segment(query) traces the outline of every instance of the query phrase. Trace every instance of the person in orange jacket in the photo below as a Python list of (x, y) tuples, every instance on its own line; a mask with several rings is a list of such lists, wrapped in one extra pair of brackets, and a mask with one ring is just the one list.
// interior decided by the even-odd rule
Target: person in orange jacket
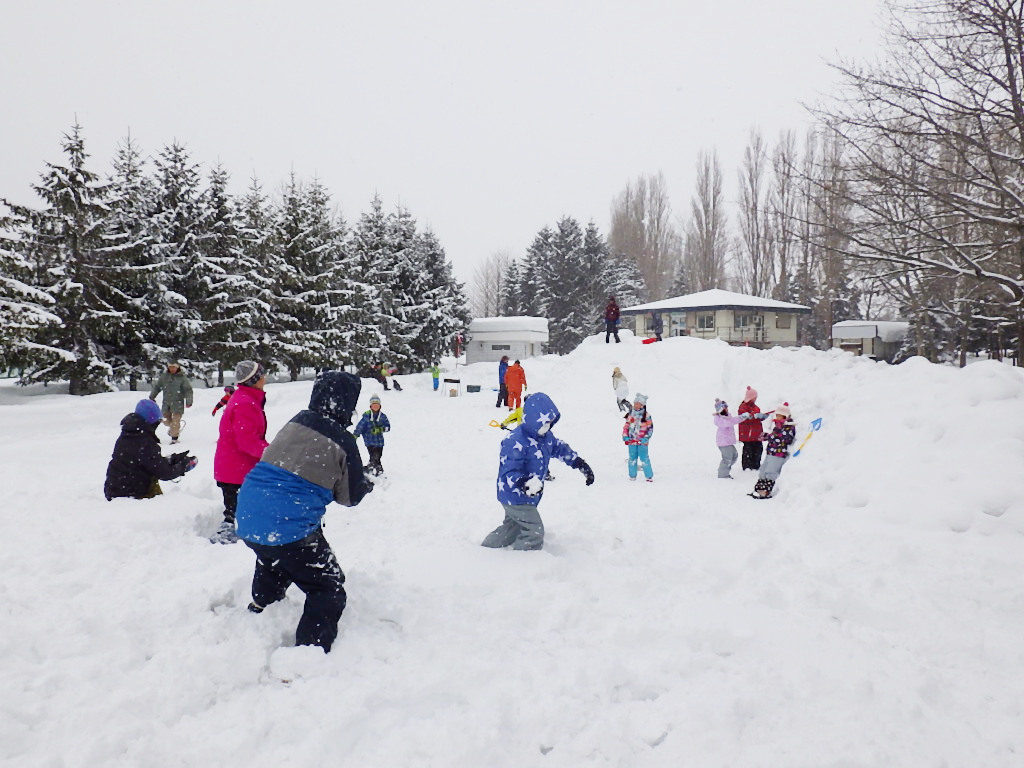
[(511, 365), (505, 373), (505, 385), (508, 393), (507, 400), (509, 411), (513, 411), (522, 405), (522, 391), (527, 388), (525, 372), (518, 359)]

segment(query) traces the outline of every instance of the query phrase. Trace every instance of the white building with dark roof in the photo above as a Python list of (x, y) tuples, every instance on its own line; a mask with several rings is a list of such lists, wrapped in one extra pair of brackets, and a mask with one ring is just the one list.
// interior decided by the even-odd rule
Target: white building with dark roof
[(696, 338), (719, 339), (731, 344), (764, 348), (774, 346), (793, 346), (797, 344), (797, 315), (811, 313), (811, 307), (717, 289), (712, 289), (692, 294), (669, 298), (621, 309), (621, 316), (635, 318), (637, 336), (652, 336), (653, 314), (661, 314), (664, 325), (664, 336), (691, 336)]

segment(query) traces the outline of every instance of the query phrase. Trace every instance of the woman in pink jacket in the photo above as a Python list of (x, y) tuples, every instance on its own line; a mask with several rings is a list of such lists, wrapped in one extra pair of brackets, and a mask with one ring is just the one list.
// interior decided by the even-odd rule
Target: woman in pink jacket
[(225, 407), (219, 427), (219, 437), (214, 459), (214, 477), (223, 494), (224, 504), (224, 521), (211, 541), (227, 544), (236, 541), (235, 520), (238, 492), (247, 474), (259, 461), (268, 444), (266, 439), (267, 423), (264, 409), (266, 396), (264, 390), (266, 375), (262, 365), (252, 361), (244, 361), (235, 366), (236, 388)]

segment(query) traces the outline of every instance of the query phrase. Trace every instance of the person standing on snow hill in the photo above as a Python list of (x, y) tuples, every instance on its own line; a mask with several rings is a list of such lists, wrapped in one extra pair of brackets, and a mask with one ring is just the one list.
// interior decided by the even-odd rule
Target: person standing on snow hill
[(123, 497), (139, 499), (152, 498), (163, 493), (158, 480), (173, 480), (192, 470), (198, 463), (197, 459), (182, 451), (167, 458), (161, 455), (159, 439), (154, 432), (162, 417), (160, 407), (152, 400), (144, 399), (139, 401), (133, 412), (121, 419), (121, 432), (115, 444), (106, 472), (104, 495), (107, 500)]
[(521, 365), (519, 360), (515, 360), (512, 366), (506, 371), (504, 379), (508, 394), (507, 401), (509, 410), (512, 411), (523, 404), (522, 397), (522, 391), (527, 388), (525, 372)]
[(653, 482), (653, 469), (650, 463), (648, 446), (653, 433), (653, 420), (647, 411), (646, 405), (648, 397), (638, 392), (634, 397), (633, 408), (625, 415), (625, 422), (622, 432), (622, 438), (628, 449), (628, 469), (630, 481), (635, 481), (637, 477), (638, 462), (642, 463), (645, 476), (647, 482)]
[(354, 438), (362, 437), (370, 458), (368, 465), (376, 475), (384, 474), (381, 461), (384, 445), (384, 433), (390, 431), (390, 424), (388, 418), (381, 410), (381, 401), (379, 396), (375, 394), (369, 399), (369, 410), (364, 412), (353, 433)]
[(652, 311), (650, 312), (651, 322), (651, 327), (657, 341), (662, 341), (662, 338), (664, 327), (663, 319), (660, 313)]
[(612, 382), (618, 409), (622, 412), (628, 413), (630, 409), (628, 381), (618, 366), (613, 369)]
[(766, 457), (762, 463), (752, 496), (761, 499), (770, 498), (783, 466), (789, 457), (789, 448), (796, 438), (795, 425), (792, 419), (788, 401), (774, 409), (772, 433), (762, 436), (767, 443)]
[(606, 329), (606, 335), (605, 344), (609, 343), (610, 336), (614, 335), (616, 343), (620, 343), (620, 339), (618, 333), (618, 326), (620, 319), (620, 309), (614, 296), (609, 296), (609, 300), (604, 312), (604, 318)]
[(495, 407), (504, 407), (508, 406), (508, 391), (505, 379), (509, 364), (509, 357), (504, 354), (499, 362), (498, 371), (498, 398)]
[(544, 527), (538, 511), (550, 460), (556, 457), (584, 474), (588, 486), (594, 483), (594, 475), (588, 464), (566, 443), (556, 438), (550, 431), (560, 418), (559, 410), (546, 394), (538, 392), (528, 397), (523, 406), (523, 422), (502, 441), (497, 482), (497, 497), (504, 510), (504, 521), (483, 540), (482, 546), (493, 548), (512, 547), (517, 550), (538, 550), (543, 547)]
[(181, 418), (186, 408), (190, 408), (193, 403), (193, 392), (191, 383), (177, 362), (170, 362), (153, 387), (148, 398), (155, 401), (158, 394), (163, 390), (162, 409), (163, 422), (168, 428), (172, 444), (177, 443), (182, 429)]
[(438, 363), (434, 362), (429, 369), (432, 379), (433, 389), (436, 393), (439, 387), (440, 374), (441, 370)]
[(256, 362), (247, 360), (239, 363), (234, 371), (237, 388), (227, 404), (219, 426), (219, 434), (214, 459), (214, 478), (222, 493), (224, 503), (223, 522), (211, 541), (227, 544), (238, 540), (235, 530), (235, 524), (238, 493), (246, 476), (260, 459), (268, 444), (266, 439), (267, 423), (265, 412), (265, 395), (266, 374), (263, 366)]
[(721, 454), (721, 459), (718, 470), (718, 478), (725, 479), (733, 479), (729, 472), (739, 456), (735, 447), (736, 439), (735, 425), (753, 418), (750, 414), (744, 414), (740, 416), (730, 416), (728, 412), (728, 406), (726, 402), (716, 398), (715, 405), (714, 422), (717, 428), (716, 437), (716, 442)]
[(317, 645), (329, 653), (338, 632), (338, 623), (346, 605), (345, 577), (322, 530), (322, 521), (331, 500), (346, 506), (356, 506), (374, 486), (365, 476), (356, 441), (347, 430), (359, 395), (360, 379), (346, 372), (326, 371), (315, 380), (308, 410), (301, 411), (281, 429), (243, 483), (238, 499), (237, 534), (257, 554), (249, 611), (260, 614), (266, 606), (283, 599), (290, 584), (296, 584), (306, 595), (304, 609), (296, 630), (295, 645)]
[(751, 469), (757, 471), (760, 467), (763, 447), (762, 438), (763, 431), (761, 422), (767, 417), (768, 413), (762, 414), (756, 403), (757, 391), (748, 386), (741, 404), (738, 409), (738, 415), (750, 414), (752, 417), (740, 423), (738, 427), (740, 441), (743, 445), (742, 449), (741, 464), (743, 470)]

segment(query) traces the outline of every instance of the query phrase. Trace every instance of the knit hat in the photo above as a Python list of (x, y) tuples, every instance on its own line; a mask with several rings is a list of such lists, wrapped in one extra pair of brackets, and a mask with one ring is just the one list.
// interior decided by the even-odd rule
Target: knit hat
[(751, 387), (747, 386), (745, 394), (743, 398), (743, 402), (754, 402), (758, 395), (757, 391)]
[(720, 414), (727, 410), (728, 406), (726, 402), (717, 398), (715, 400), (714, 412), (717, 414)]
[(616, 374), (621, 374), (621, 371), (619, 367), (617, 365), (613, 370), (613, 375)]
[(265, 371), (259, 363), (249, 360), (244, 360), (237, 365), (235, 369), (235, 376), (236, 384), (248, 384), (257, 382), (265, 375)]
[(777, 406), (774, 410), (774, 420), (790, 420), (791, 414), (788, 402), (785, 402), (781, 405)]
[(381, 404), (381, 400), (379, 396), (380, 395), (375, 394), (371, 396), (369, 400), (369, 404), (371, 405), (375, 403), (377, 404)]
[(645, 406), (649, 397), (645, 395), (638, 392), (634, 395), (633, 402), (636, 403), (640, 403)]
[(154, 401), (147, 398), (139, 401), (134, 409), (134, 413), (140, 416), (147, 424), (155, 424), (161, 420), (162, 414), (160, 406)]

